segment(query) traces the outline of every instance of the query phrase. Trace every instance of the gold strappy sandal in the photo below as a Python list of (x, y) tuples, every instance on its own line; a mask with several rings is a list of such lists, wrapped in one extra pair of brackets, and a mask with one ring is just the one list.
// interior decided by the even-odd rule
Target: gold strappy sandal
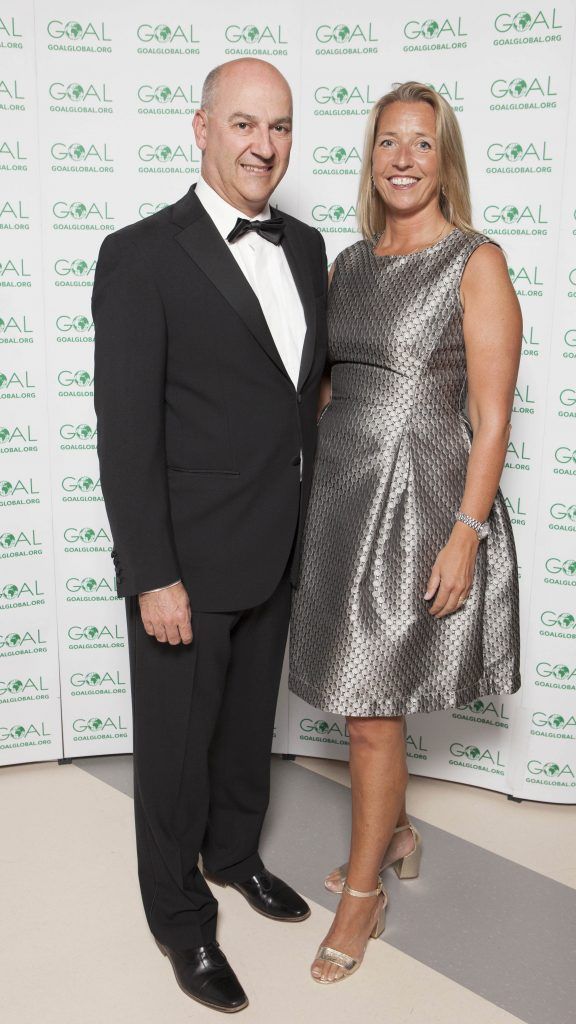
[[(323, 980), (312, 975), (313, 980), (320, 984), (332, 984), (348, 977), (357, 971), (363, 961), (365, 950), (361, 958), (356, 959), (338, 950), (322, 945), (318, 950), (314, 961), (323, 961), (340, 967), (345, 971), (340, 976), (330, 980)], [(388, 902), (387, 892), (383, 887), (382, 880), (379, 876), (377, 889), (366, 892), (360, 891), (350, 888), (345, 881), (342, 888), (348, 895), (358, 898), (368, 898), (376, 896), (382, 896), (382, 902), (374, 925), (368, 938), (379, 938), (385, 928), (385, 915)]]
[[(392, 865), (400, 879), (408, 879), (417, 878), (419, 874), (422, 852), (422, 840), (419, 832), (410, 822), (394, 829), (394, 834), (410, 829), (414, 839), (414, 849), (403, 857), (393, 861), (384, 862), (381, 867), (381, 871)], [(339, 873), (339, 878), (334, 885), (329, 883), (329, 876), (324, 880), (324, 885), (327, 890), (335, 894), (341, 894), (346, 880), (347, 862), (336, 869)]]

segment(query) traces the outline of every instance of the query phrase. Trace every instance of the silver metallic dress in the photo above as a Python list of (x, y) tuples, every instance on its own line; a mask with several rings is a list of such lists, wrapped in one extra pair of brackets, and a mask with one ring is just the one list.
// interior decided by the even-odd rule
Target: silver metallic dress
[(332, 401), (321, 417), (314, 479), (306, 526), (300, 582), (294, 598), (290, 648), (290, 690), (321, 710), (353, 716), (386, 716), (432, 711), (465, 704), (480, 696), (515, 692), (520, 685), (517, 563), (511, 525), (500, 490), (489, 517), (490, 536), (479, 545), (472, 591), (461, 609), (443, 619), (433, 619), (423, 598), (434, 559), (449, 538), (463, 494), (472, 433), (465, 415), (466, 365), (459, 287), (468, 257), (489, 238), (454, 230), (435, 245), (408, 255), (376, 256), (371, 243), (362, 240), (339, 254), (329, 295), (329, 356), (332, 367)]

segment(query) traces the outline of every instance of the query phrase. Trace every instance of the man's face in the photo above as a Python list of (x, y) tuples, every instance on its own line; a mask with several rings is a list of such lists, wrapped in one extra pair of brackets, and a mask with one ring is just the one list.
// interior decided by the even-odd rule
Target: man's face
[(260, 212), (287, 170), (292, 140), (292, 98), (286, 82), (272, 67), (263, 63), (241, 62), (222, 71), (210, 111), (199, 110), (194, 117), (194, 129), (197, 145), (203, 151), (202, 176), (226, 201), (250, 217)]

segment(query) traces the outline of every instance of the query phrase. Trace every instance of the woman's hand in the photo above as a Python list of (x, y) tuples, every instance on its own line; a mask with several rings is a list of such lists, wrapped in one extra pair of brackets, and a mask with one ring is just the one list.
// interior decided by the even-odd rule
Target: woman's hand
[(327, 369), (324, 374), (321, 380), (319, 392), (317, 418), (317, 423), (318, 423), (324, 411), (331, 401), (332, 397), (331, 377), (329, 368)]
[(440, 552), (433, 566), (424, 599), (428, 600), (435, 599), (429, 608), (429, 613), (438, 619), (452, 613), (462, 606), (470, 593), (474, 576), (475, 561), (479, 543), (477, 535), (474, 529), (460, 522), (456, 522), (448, 542)]

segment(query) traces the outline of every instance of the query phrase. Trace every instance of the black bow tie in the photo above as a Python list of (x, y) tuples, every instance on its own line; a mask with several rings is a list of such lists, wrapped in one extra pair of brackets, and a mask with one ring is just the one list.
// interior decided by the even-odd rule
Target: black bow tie
[(252, 221), (239, 217), (234, 227), (227, 237), (228, 243), (233, 243), (250, 231), (255, 231), (262, 237), (276, 245), (280, 244), (284, 235), (285, 223), (281, 215), (275, 215), (267, 220), (258, 220)]

